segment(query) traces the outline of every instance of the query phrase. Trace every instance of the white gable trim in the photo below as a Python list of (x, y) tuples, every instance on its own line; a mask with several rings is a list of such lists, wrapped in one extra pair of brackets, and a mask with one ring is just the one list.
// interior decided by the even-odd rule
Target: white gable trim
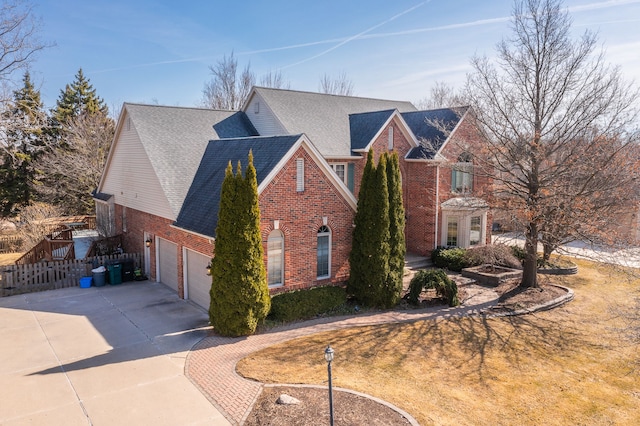
[(272, 170), (263, 180), (258, 187), (259, 196), (263, 191), (293, 156), (297, 150), (301, 147), (307, 152), (325, 175), (338, 190), (339, 192), (347, 202), (351, 208), (355, 211), (357, 206), (357, 201), (355, 197), (348, 188), (346, 184), (334, 173), (330, 166), (317, 149), (309, 140), (306, 135), (302, 134), (295, 143)]
[(455, 133), (462, 123), (463, 121), (469, 113), (470, 108), (465, 111), (465, 112), (460, 118), (458, 122), (454, 128), (449, 134), (447, 138), (438, 151), (437, 150), (436, 156), (440, 155), (443, 159), (445, 157), (441, 154)]
[(367, 152), (371, 149), (371, 145), (379, 138), (384, 129), (385, 129), (389, 126), (395, 117), (399, 119), (401, 126), (399, 127), (400, 131), (404, 134), (407, 139), (412, 147), (416, 147), (419, 146), (419, 142), (407, 124), (398, 110), (396, 109), (389, 117), (386, 121), (380, 128), (373, 137), (368, 143), (365, 148), (354, 150), (352, 151), (356, 152)]

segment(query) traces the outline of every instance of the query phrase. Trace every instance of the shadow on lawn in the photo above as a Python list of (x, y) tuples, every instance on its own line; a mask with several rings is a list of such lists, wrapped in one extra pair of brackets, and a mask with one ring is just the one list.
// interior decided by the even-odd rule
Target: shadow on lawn
[(487, 373), (488, 356), (494, 357), (498, 354), (514, 367), (528, 362), (525, 358), (532, 354), (541, 360), (562, 352), (579, 350), (589, 347), (602, 347), (593, 341), (586, 329), (575, 327), (576, 322), (566, 320), (570, 313), (563, 312), (559, 315), (546, 313), (495, 318), (483, 316), (465, 317), (451, 317), (443, 319), (419, 321), (407, 324), (389, 324), (353, 330), (334, 341), (334, 347), (340, 347), (342, 351), (357, 354), (350, 361), (366, 364), (381, 356), (387, 357), (386, 365), (399, 366), (416, 362), (417, 357), (444, 362), (451, 367), (456, 369), (458, 375), (477, 375), (480, 380), (484, 380)]

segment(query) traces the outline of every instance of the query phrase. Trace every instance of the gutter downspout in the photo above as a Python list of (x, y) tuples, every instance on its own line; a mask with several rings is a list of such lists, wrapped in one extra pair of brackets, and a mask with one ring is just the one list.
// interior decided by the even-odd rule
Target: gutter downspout
[(436, 184), (435, 215), (434, 244), (434, 251), (438, 246), (439, 212), (439, 169), (440, 169), (439, 165), (436, 165)]

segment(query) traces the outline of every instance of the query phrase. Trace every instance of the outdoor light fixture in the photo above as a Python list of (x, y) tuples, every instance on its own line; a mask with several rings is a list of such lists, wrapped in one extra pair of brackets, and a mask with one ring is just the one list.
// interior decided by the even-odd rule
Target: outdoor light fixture
[(332, 385), (332, 373), (331, 364), (333, 360), (334, 356), (334, 351), (329, 344), (324, 352), (324, 356), (328, 366), (328, 382), (329, 396), (330, 418), (330, 425), (333, 426), (334, 424), (334, 412), (333, 408)]
[(148, 247), (146, 248), (151, 247), (152, 241), (150, 238), (145, 241), (145, 246)]
[(206, 273), (209, 277), (210, 276), (212, 271), (211, 264), (210, 262), (206, 267)]

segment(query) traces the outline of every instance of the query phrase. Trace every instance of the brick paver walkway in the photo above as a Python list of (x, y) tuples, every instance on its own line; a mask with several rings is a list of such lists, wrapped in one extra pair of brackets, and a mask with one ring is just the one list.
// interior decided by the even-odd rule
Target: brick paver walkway
[(261, 392), (263, 384), (243, 378), (237, 374), (235, 369), (237, 362), (251, 353), (282, 342), (320, 332), (363, 326), (393, 323), (409, 322), (440, 317), (449, 317), (475, 315), (495, 304), (498, 297), (496, 293), (489, 289), (472, 286), (464, 306), (453, 308), (433, 307), (419, 310), (393, 311), (371, 314), (363, 314), (354, 316), (325, 318), (298, 323), (278, 328), (262, 334), (239, 338), (228, 338), (217, 336), (207, 337), (193, 347), (186, 361), (185, 373), (223, 414), (233, 424), (242, 424), (249, 414), (251, 408)]

